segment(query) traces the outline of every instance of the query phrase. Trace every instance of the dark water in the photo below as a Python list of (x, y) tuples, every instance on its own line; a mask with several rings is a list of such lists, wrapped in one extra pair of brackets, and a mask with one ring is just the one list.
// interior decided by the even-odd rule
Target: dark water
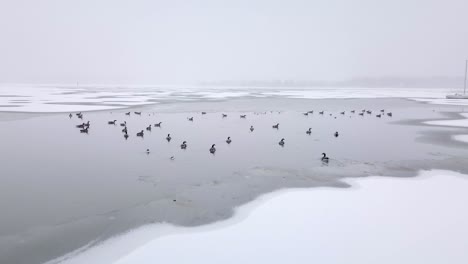
[[(468, 151), (465, 144), (451, 141), (450, 136), (466, 129), (432, 127), (419, 124), (418, 120), (448, 118), (446, 112), (454, 116), (465, 109), (452, 106), (435, 106), (398, 99), (349, 99), (337, 100), (257, 99), (244, 98), (226, 101), (179, 103), (167, 103), (144, 108), (133, 109), (130, 117), (124, 115), (124, 111), (105, 111), (85, 113), (83, 121), (65, 114), (50, 114), (36, 115), (5, 113), (0, 115), (1, 161), (0, 192), (0, 263), (40, 263), (146, 223), (165, 221), (179, 225), (192, 226), (227, 218), (232, 214), (232, 208), (251, 200), (260, 194), (281, 188), (326, 186), (347, 187), (340, 179), (344, 177), (358, 177), (370, 175), (414, 176), (418, 170), (435, 168), (446, 169), (468, 173)], [(162, 122), (162, 128), (155, 127), (142, 138), (136, 137), (136, 133), (157, 122)], [(88, 134), (81, 134), (75, 125), (88, 120), (92, 123)], [(127, 121), (130, 138), (125, 140), (118, 123)], [(381, 108), (392, 112), (394, 117), (375, 118)], [(362, 109), (374, 110), (373, 114), (362, 117), (357, 114)], [(322, 151), (331, 158), (326, 165), (320, 159)], [(209, 154), (211, 144), (216, 144), (216, 155)], [(187, 141), (187, 150), (180, 150), (181, 141)], [(305, 117), (302, 113), (313, 109), (315, 113)], [(230, 145), (224, 143), (228, 135), (233, 139)], [(278, 142), (285, 137), (285, 147), (280, 147)], [(107, 121), (115, 119), (118, 125), (108, 125)], [(173, 137), (170, 143), (165, 140), (168, 133)], [(137, 116), (132, 112), (141, 110), (144, 114)], [(305, 133), (310, 126), (313, 130), (310, 136)], [(279, 129), (271, 128), (275, 123), (280, 123)], [(242, 114), (247, 114), (246, 120), (238, 117)], [(229, 116), (223, 119), (220, 113), (225, 113)], [(193, 122), (188, 121), (187, 117), (195, 117)], [(255, 129), (252, 133), (249, 129), (251, 124)], [(325, 115), (317, 114), (324, 109)], [(340, 137), (333, 136), (337, 130)]]

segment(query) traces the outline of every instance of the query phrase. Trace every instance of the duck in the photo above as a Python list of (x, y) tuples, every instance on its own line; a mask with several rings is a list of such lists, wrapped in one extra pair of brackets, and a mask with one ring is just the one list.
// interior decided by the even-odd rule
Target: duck
[(183, 142), (180, 147), (182, 148), (180, 149), (186, 149), (187, 147), (186, 141), (183, 141)]
[(193, 117), (191, 117), (186, 119), (188, 119), (188, 121), (193, 121)]
[(166, 138), (167, 141), (170, 142), (172, 138), (171, 137), (169, 133)]
[(230, 144), (232, 141), (230, 137), (228, 137), (226, 141), (227, 144)]
[(335, 137), (338, 137), (339, 135), (338, 131), (337, 133), (336, 131), (334, 134)]
[(252, 125), (250, 128), (251, 133), (252, 132), (254, 131), (254, 127)]
[(117, 120), (112, 120), (114, 121), (108, 121), (108, 124), (111, 125), (115, 125)]
[(390, 112), (386, 114), (388, 115), (386, 116), (392, 117), (392, 113)]
[(329, 157), (327, 157), (326, 153), (322, 153), (321, 161), (322, 160), (324, 162), (328, 162), (329, 161)]
[(141, 115), (141, 112), (133, 112), (137, 115)]
[(272, 128), (277, 129), (279, 129), (279, 123), (277, 123), (277, 124), (272, 126)]
[(285, 142), (283, 141), (286, 139), (282, 138), (279, 143), (280, 146), (284, 146)]
[(245, 120), (246, 116), (247, 115), (240, 115), (240, 118), (244, 118)]
[(146, 128), (147, 131), (151, 131), (152, 126), (150, 125), (147, 127)]
[(212, 144), (211, 148), (209, 149), (210, 153), (214, 154), (216, 151), (215, 144)]
[(161, 127), (162, 122), (160, 122), (155, 124), (154, 123), (154, 127)]
[(125, 112), (125, 115), (130, 116), (131, 112), (127, 112), (126, 114)]
[(141, 132), (139, 132), (136, 134), (138, 138), (139, 137), (143, 137), (144, 135), (144, 130), (141, 130)]
[(309, 128), (306, 132), (306, 134), (310, 135), (311, 133), (311, 128)]

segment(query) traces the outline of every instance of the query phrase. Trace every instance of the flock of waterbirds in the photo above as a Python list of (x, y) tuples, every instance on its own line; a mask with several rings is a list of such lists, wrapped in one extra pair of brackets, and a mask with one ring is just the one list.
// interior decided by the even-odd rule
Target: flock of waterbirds
[[(80, 129), (80, 133), (88, 134), (90, 126), (90, 121), (88, 121), (83, 123), (75, 126)], [(354, 114), (358, 113), (359, 116), (372, 115), (372, 111), (364, 109), (357, 113), (356, 110), (351, 110), (350, 113)], [(123, 127), (122, 132), (126, 140), (129, 138), (127, 126), (127, 122), (123, 121), (119, 126)], [(389, 117), (393, 116), (392, 112), (386, 112), (383, 108), (379, 113), (375, 115), (377, 118), (381, 118), (386, 115)], [(152, 127), (156, 127), (161, 128), (162, 121), (158, 123), (152, 124), (145, 128), (147, 131), (151, 131)], [(322, 153), (321, 161), (328, 163), (329, 159), (326, 154), (327, 153)], [(217, 145), (213, 144), (209, 149), (210, 154), (215, 154)], [(187, 149), (187, 142), (183, 141), (180, 147), (183, 150)], [(283, 148), (285, 144), (285, 139), (283, 138), (277, 143)], [(83, 112), (75, 113), (75, 114), (79, 119), (83, 120)], [(138, 137), (144, 137), (144, 130), (142, 130), (135, 135)], [(109, 125), (116, 125), (118, 120), (107, 121)], [(303, 115), (307, 116), (315, 113), (312, 109), (312, 111), (304, 112)], [(229, 135), (226, 140), (226, 144), (231, 144), (232, 141)], [(272, 129), (279, 129), (279, 123), (272, 125)], [(311, 135), (312, 131), (312, 128), (309, 128), (306, 132), (306, 134)], [(166, 138), (167, 141), (170, 142), (172, 138), (169, 133)], [(143, 112), (138, 112), (134, 111), (133, 114), (141, 116)], [(187, 120), (191, 122), (194, 122), (194, 117), (188, 117)], [(247, 115), (245, 114), (240, 116), (241, 119), (246, 119)], [(325, 115), (325, 111), (319, 111), (318, 114), (321, 115)], [(334, 134), (335, 138), (339, 136), (339, 133), (337, 130)], [(254, 131), (254, 127), (251, 124), (250, 129), (251, 133)], [(125, 115), (127, 116), (131, 116), (132, 112), (126, 112)], [(229, 115), (223, 113), (221, 118), (225, 118)], [(343, 111), (339, 113), (344, 116), (347, 111)], [(69, 116), (70, 120), (74, 115), (70, 112)], [(176, 158), (172, 155), (169, 159), (173, 160)], [(150, 153), (150, 149), (146, 149), (146, 153)], [(202, 115), (208, 114), (205, 112), (201, 112)], [(266, 115), (266, 112), (261, 113)], [(328, 115), (333, 116), (331, 113)], [(336, 115), (334, 118), (337, 119)]]

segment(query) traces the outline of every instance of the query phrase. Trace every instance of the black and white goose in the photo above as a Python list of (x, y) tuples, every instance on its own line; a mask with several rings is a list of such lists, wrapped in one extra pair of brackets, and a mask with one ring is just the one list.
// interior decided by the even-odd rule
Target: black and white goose
[(338, 137), (339, 135), (338, 131), (337, 133), (336, 131), (334, 134), (335, 137)]
[(139, 131), (136, 135), (138, 137), (143, 137), (144, 136), (144, 132), (142, 129), (140, 133)]
[(141, 112), (133, 112), (137, 115), (141, 115)]
[(322, 158), (320, 159), (324, 162), (328, 163), (329, 159), (329, 157), (327, 157), (326, 153), (322, 153)]
[(192, 121), (192, 123), (194, 119), (195, 118), (191, 117), (186, 119), (188, 119), (188, 121)]
[(154, 123), (154, 127), (161, 127), (162, 122), (160, 122), (155, 124)]
[(182, 148), (180, 149), (186, 149), (187, 147), (186, 141), (183, 141), (183, 142), (180, 147)]
[(172, 138), (171, 137), (169, 133), (166, 138), (167, 141), (170, 142)]
[(209, 148), (210, 153), (214, 154), (216, 151), (215, 144), (213, 144), (210, 149)]
[(277, 123), (277, 124), (272, 126), (272, 128), (277, 129), (279, 129), (279, 123)]
[(232, 141), (230, 137), (228, 137), (226, 141), (227, 144), (230, 144)]
[(114, 121), (108, 121), (108, 124), (111, 125), (115, 125), (117, 120), (112, 120)]
[(310, 135), (311, 133), (311, 128), (309, 128), (306, 132), (306, 134)]
[(240, 115), (240, 118), (244, 118), (245, 120), (246, 116), (247, 115)]
[(252, 125), (250, 128), (251, 133), (252, 132), (254, 131), (254, 127)]
[(281, 146), (284, 146), (285, 142), (283, 141), (286, 139), (282, 138), (278, 144)]
[(126, 125), (126, 121), (122, 122), (124, 123), (120, 123), (120, 126), (125, 127)]

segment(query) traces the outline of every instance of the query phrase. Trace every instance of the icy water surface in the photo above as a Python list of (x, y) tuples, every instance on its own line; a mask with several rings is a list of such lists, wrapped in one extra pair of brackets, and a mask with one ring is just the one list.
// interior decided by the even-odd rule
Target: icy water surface
[[(5, 213), (0, 220), (0, 263), (41, 263), (128, 230), (148, 223), (165, 222), (186, 226), (194, 226), (228, 218), (232, 215), (232, 208), (250, 201), (261, 194), (286, 187), (349, 187), (342, 178), (375, 175), (414, 176), (419, 169), (446, 169), (468, 173), (468, 152), (466, 143), (452, 141), (452, 135), (466, 133), (466, 129), (430, 126), (421, 123), (428, 120), (452, 119), (465, 110), (458, 106), (437, 106), (400, 99), (362, 99), (318, 100), (275, 98), (240, 98), (228, 100), (163, 104), (122, 110), (109, 110), (84, 113), (83, 120), (63, 114), (36, 114), (0, 113), (0, 125), (2, 173), (0, 179), (0, 210)], [(91, 124), (88, 135), (81, 133), (75, 126), (89, 120)], [(129, 139), (125, 140), (119, 123), (127, 121)], [(393, 112), (393, 117), (376, 118), (381, 109)], [(327, 164), (319, 160), (323, 151), (331, 158)], [(211, 144), (216, 144), (217, 152), (213, 155), (208, 153)], [(373, 110), (373, 114), (357, 115), (362, 109)], [(180, 150), (181, 141), (187, 141), (187, 150)], [(140, 130), (144, 130), (144, 138), (135, 137)], [(117, 120), (117, 125), (107, 125), (109, 120)], [(231, 145), (224, 142), (229, 135), (232, 139)], [(283, 148), (278, 143), (281, 138), (286, 140)], [(166, 134), (171, 134), (172, 140), (167, 143)], [(311, 136), (305, 133), (310, 126), (312, 130)], [(142, 116), (135, 115), (133, 111), (142, 111)], [(280, 124), (278, 130), (271, 127), (276, 123)], [(153, 126), (162, 121), (161, 129)], [(144, 129), (153, 124), (151, 132)], [(302, 113), (313, 110), (307, 117)], [(124, 113), (129, 111), (133, 112), (129, 117)], [(243, 120), (239, 115), (248, 115)]]

